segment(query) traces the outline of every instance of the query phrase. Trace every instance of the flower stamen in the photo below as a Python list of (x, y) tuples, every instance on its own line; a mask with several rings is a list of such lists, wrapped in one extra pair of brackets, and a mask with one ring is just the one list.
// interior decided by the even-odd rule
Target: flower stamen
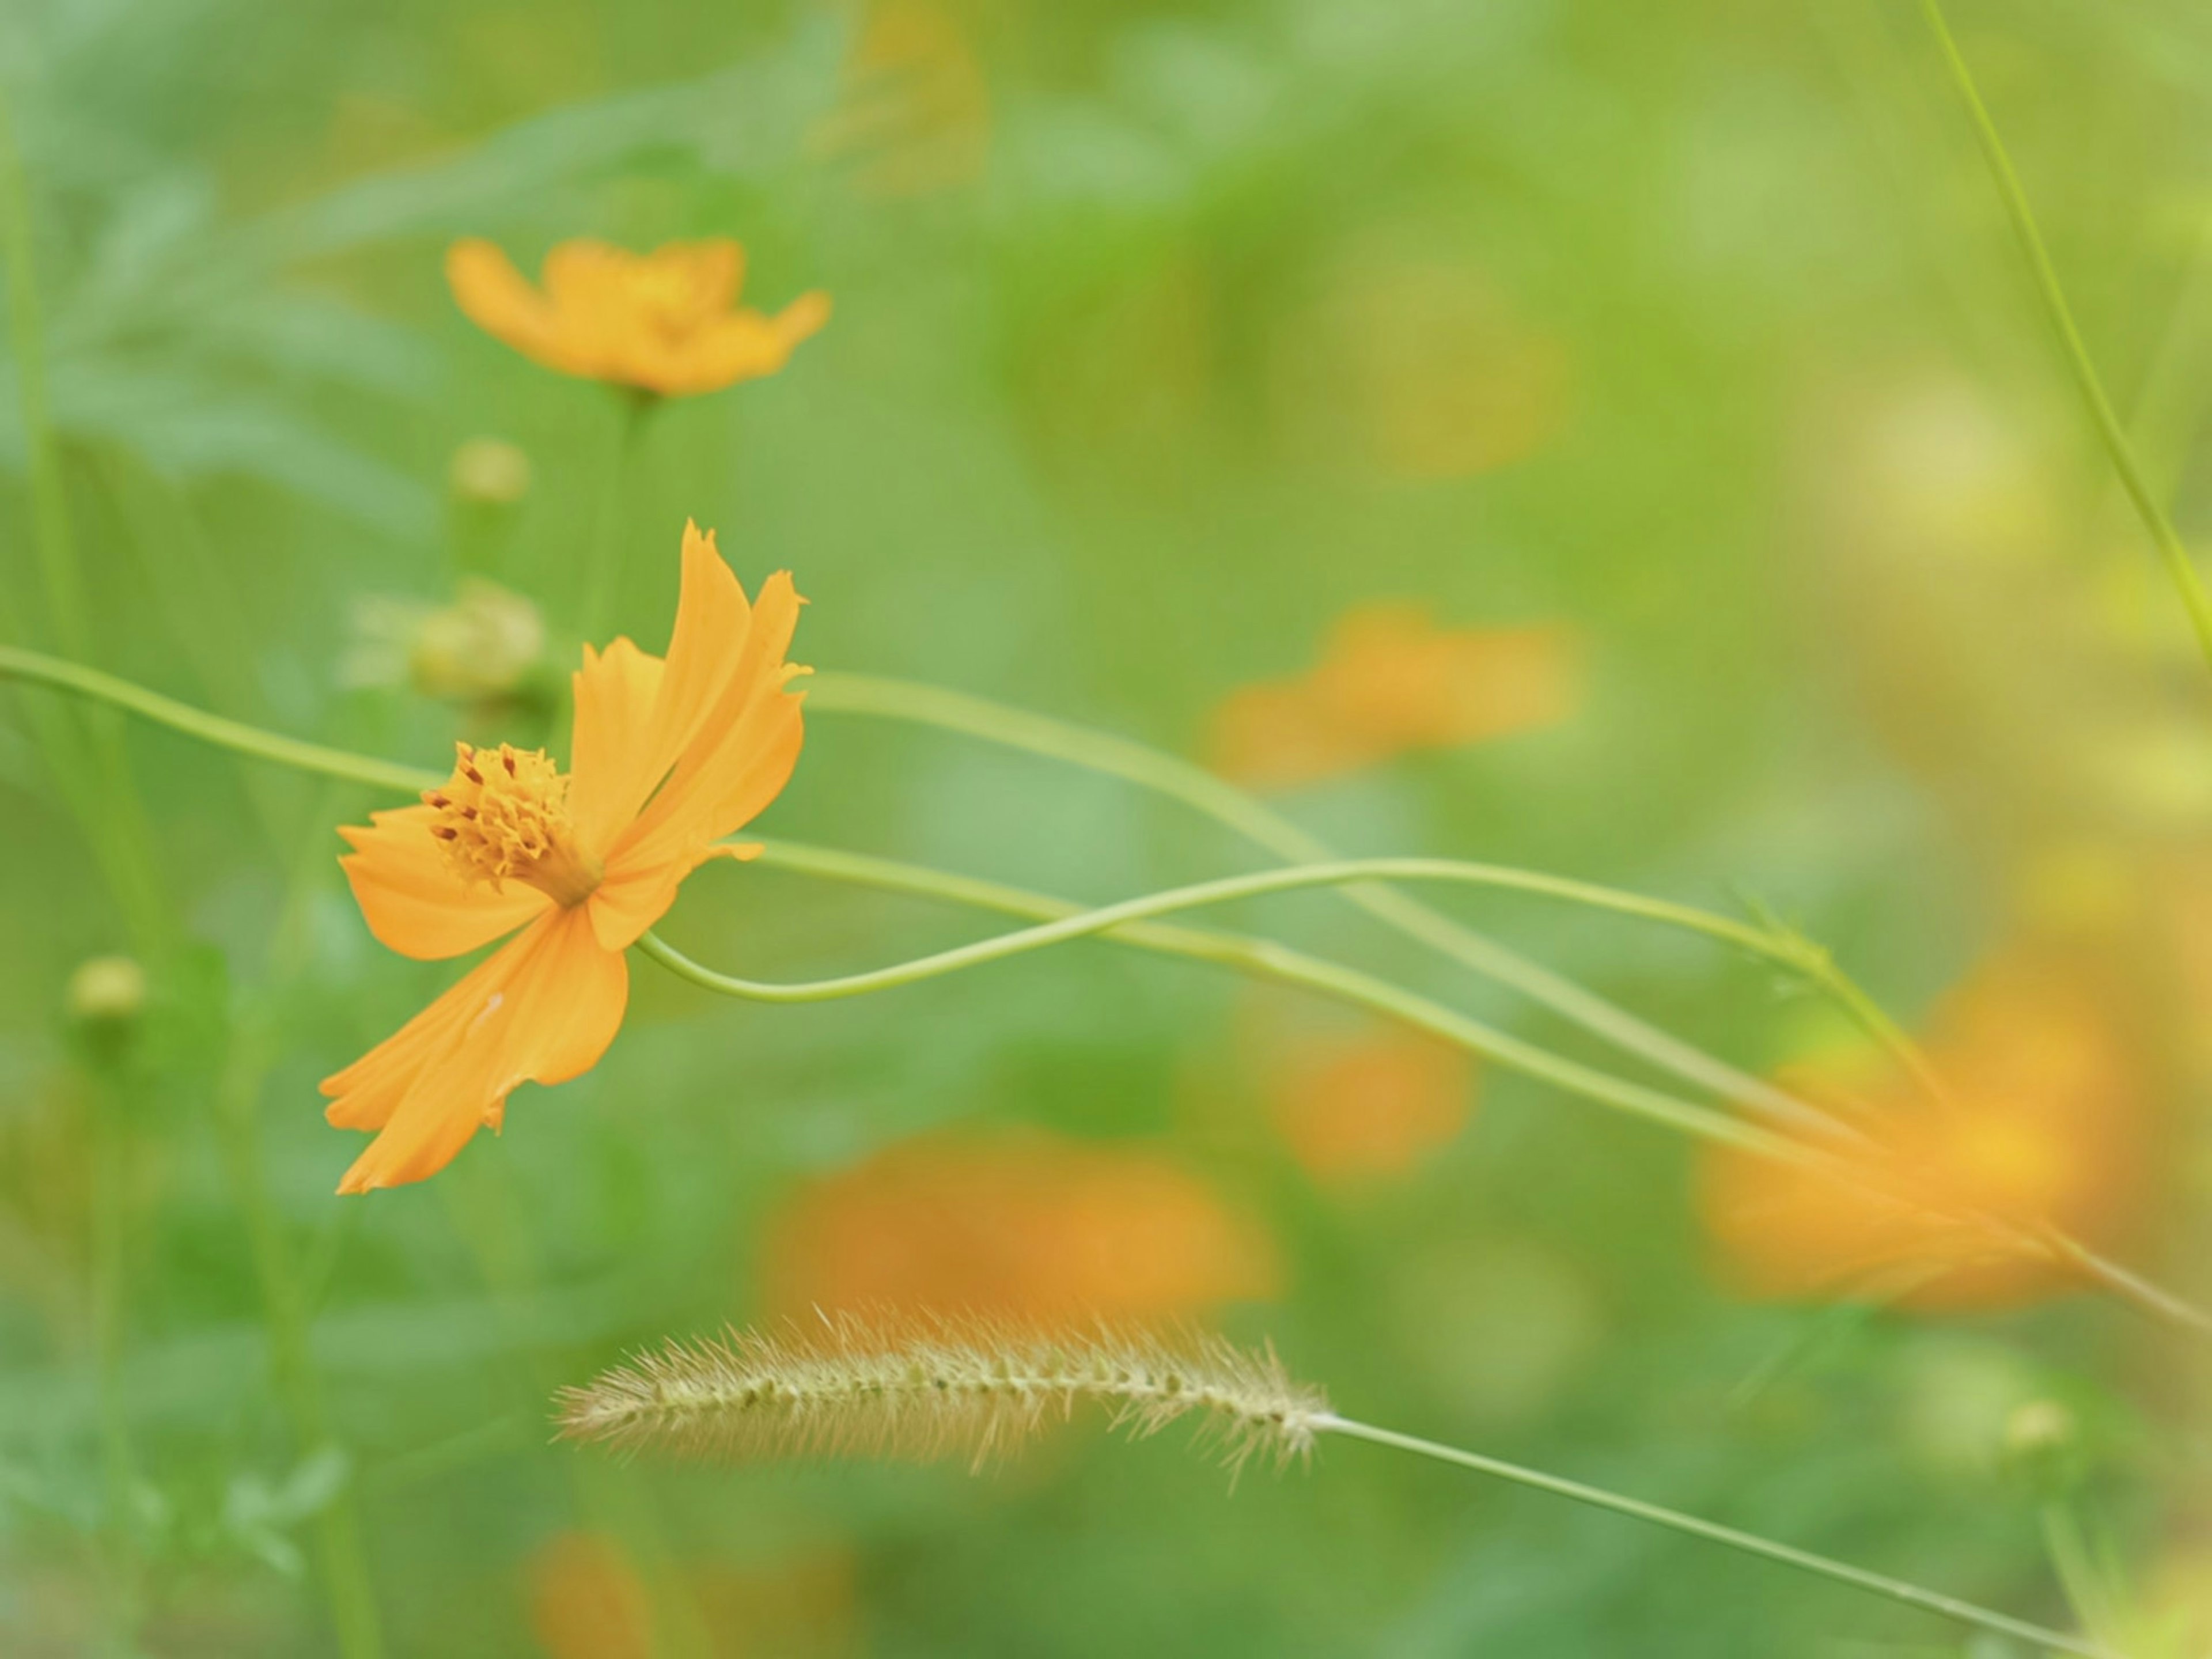
[(468, 883), (488, 879), (497, 892), (507, 880), (519, 881), (544, 891), (565, 908), (580, 902), (604, 880), (604, 864), (580, 846), (565, 801), (569, 781), (543, 750), (520, 750), (502, 743), (495, 751), (459, 742), (454, 774), (441, 788), (426, 792), (422, 799), (438, 811), (429, 833), (441, 842), (454, 869)]

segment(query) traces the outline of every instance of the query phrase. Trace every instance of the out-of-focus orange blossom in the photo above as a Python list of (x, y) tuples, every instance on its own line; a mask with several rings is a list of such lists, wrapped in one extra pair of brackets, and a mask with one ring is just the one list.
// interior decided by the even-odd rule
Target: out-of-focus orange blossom
[(780, 372), (796, 347), (821, 329), (830, 317), (830, 299), (819, 290), (802, 294), (773, 315), (737, 304), (746, 268), (744, 247), (728, 238), (669, 244), (641, 255), (590, 238), (558, 244), (545, 258), (540, 286), (532, 286), (501, 249), (481, 238), (454, 242), (447, 257), (447, 277), (459, 307), (478, 326), (538, 363), (565, 374), (599, 380), (659, 398), (697, 395)]
[(901, 1145), (799, 1191), (772, 1220), (762, 1258), (766, 1304), (778, 1314), (874, 1307), (1002, 1313), (1036, 1322), (1109, 1316), (1153, 1320), (1193, 1314), (1221, 1303), (1274, 1296), (1282, 1278), (1273, 1237), (1198, 1175), (1158, 1151), (1079, 1144), (1037, 1131), (938, 1134)]
[(934, 0), (871, 0), (845, 65), (840, 101), (811, 134), (813, 148), (833, 161), (848, 163), (851, 183), (862, 194), (887, 198), (916, 198), (971, 184), (982, 175), (990, 149), (991, 118), (988, 82), (969, 33), (951, 11)]
[(1297, 1163), (1320, 1184), (1356, 1188), (1406, 1174), (1461, 1133), (1473, 1111), (1476, 1091), (1476, 1066), (1463, 1051), (1417, 1033), (1381, 1025), (1342, 1034), (1276, 1029), (1261, 1057), (1271, 1120)]
[(1577, 641), (1567, 629), (1549, 626), (1457, 629), (1441, 628), (1419, 605), (1376, 604), (1350, 610), (1331, 628), (1320, 664), (1303, 678), (1255, 684), (1231, 694), (1214, 713), (1209, 744), (1211, 764), (1224, 776), (1257, 788), (1291, 787), (1352, 773), (1408, 751), (1454, 748), (1557, 723), (1571, 714), (1582, 697), (1582, 667)]
[(1864, 1146), (1845, 1152), (1849, 1182), (1729, 1147), (1708, 1152), (1702, 1174), (1702, 1215), (1729, 1279), (1750, 1294), (1787, 1299), (1871, 1293), (1926, 1312), (2018, 1305), (2069, 1290), (2078, 1281), (2059, 1262), (2009, 1240), (2005, 1230), (2052, 1224), (2089, 1245), (2108, 1245), (2137, 1203), (2148, 1153), (2145, 1068), (2116, 984), (2092, 952), (2040, 940), (2010, 946), (1988, 957), (1941, 1002), (1928, 1024), (1923, 1047), (1947, 1087), (1948, 1106), (1930, 1103), (1881, 1057), (1863, 1048), (1785, 1070), (1779, 1080), (1805, 1099), (1832, 1101), (1869, 1133)]
[(553, 1659), (653, 1659), (655, 1650), (652, 1598), (641, 1574), (617, 1542), (597, 1533), (564, 1532), (548, 1540), (533, 1556), (527, 1571), (531, 1627), (540, 1646)]
[[(685, 1564), (676, 1571), (676, 1587), (687, 1602), (686, 1614), (725, 1659), (795, 1659), (845, 1655), (857, 1650), (852, 1562), (842, 1550), (809, 1553), (766, 1569), (714, 1562)], [(656, 1620), (653, 1595), (639, 1566), (617, 1539), (600, 1533), (567, 1531), (554, 1535), (533, 1554), (526, 1572), (531, 1629), (548, 1659), (652, 1659), (669, 1650), (668, 1634)]]

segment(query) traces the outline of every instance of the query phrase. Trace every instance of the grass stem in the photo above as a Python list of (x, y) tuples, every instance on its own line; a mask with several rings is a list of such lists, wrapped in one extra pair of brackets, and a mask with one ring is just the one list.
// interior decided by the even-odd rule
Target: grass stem
[[(1172, 927), (1134, 916), (1123, 906), (1123, 921), (1103, 923), (1103, 936), (1293, 984), (1392, 1017), (1490, 1060), (1493, 1064), (1697, 1137), (1796, 1162), (1832, 1163), (1812, 1147), (1542, 1049), (1372, 975), (1264, 939)], [(23, 678), (104, 701), (216, 745), (315, 774), (410, 793), (435, 786), (441, 775), (288, 738), (199, 710), (109, 675), (19, 648), (0, 647), (0, 678)], [(851, 853), (777, 843), (763, 850), (763, 863), (894, 890), (912, 892), (1056, 924), (1075, 921), (1087, 907), (984, 881)], [(2076, 1263), (2088, 1279), (2133, 1305), (2203, 1334), (2212, 1334), (2211, 1316), (2069, 1241), (2039, 1235), (2027, 1243)], [(646, 951), (706, 988), (745, 997), (761, 988), (713, 973), (653, 938)], [(1300, 872), (1276, 871), (1250, 879), (1300, 884)], [(1074, 930), (1079, 934), (1103, 931), (1094, 917)], [(1450, 868), (1449, 860), (1410, 860)], [(1158, 903), (1157, 895), (1130, 904)]]
[(2023, 1641), (2046, 1651), (2096, 1659), (2119, 1659), (2113, 1650), (2094, 1642), (2024, 1621), (1948, 1595), (1748, 1533), (1596, 1487), (1450, 1446), (1330, 1414), (1316, 1420), (1316, 1430), (1364, 1441), (1456, 1466), (1754, 1555), (1974, 1627)]
[[(1334, 862), (1338, 852), (1256, 799), (1196, 765), (1130, 739), (940, 687), (890, 678), (839, 672), (817, 674), (807, 682), (808, 710), (853, 714), (929, 726), (1115, 777), (1185, 805), (1249, 842), (1295, 865)], [(1565, 978), (1385, 884), (1363, 882), (1343, 888), (1344, 897), (1380, 921), (1475, 973), (1526, 996), (1620, 1050), (1753, 1110), (1794, 1127), (1832, 1116), (1660, 1030)], [(1790, 967), (1832, 989), (1850, 984), (1828, 952), (1798, 939)], [(1893, 1023), (1883, 1019), (1869, 1031), (1917, 1077), (1929, 1069)], [(1862, 993), (1849, 1006), (1858, 1018), (1875, 1005)]]
[(2152, 485), (2099, 374), (2067, 298), (2015, 168), (1937, 0), (1922, 0), (1922, 11), (1972, 123), (1977, 140), (2090, 422), (2182, 599), (2200, 648), (2212, 665), (2212, 598), (2186, 547)]

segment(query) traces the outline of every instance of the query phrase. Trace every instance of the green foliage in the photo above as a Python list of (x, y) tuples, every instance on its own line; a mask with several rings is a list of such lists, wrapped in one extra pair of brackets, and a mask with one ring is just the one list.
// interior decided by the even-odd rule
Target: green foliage
[[(1364, 768), (1273, 803), (1344, 852), (1516, 862), (1725, 911), (1752, 892), (1917, 1030), (1944, 988), (2026, 933), (2115, 963), (2158, 1137), (2118, 1247), (2201, 1295), (2204, 759), (2200, 665), (2066, 386), (1966, 126), (1911, 7), (1219, 0), (1196, 6), (903, 0), (940, 56), (875, 66), (897, 118), (847, 126), (871, 19), (818, 5), (39, 0), (0, 15), (0, 94), (27, 186), (44, 347), (96, 665), (230, 718), (434, 769), (455, 738), (567, 742), (529, 701), (561, 684), (620, 408), (471, 330), (438, 274), (451, 238), (490, 235), (528, 269), (558, 239), (742, 238), (753, 303), (827, 289), (836, 316), (781, 375), (656, 410), (622, 485), (620, 629), (665, 641), (684, 519), (713, 526), (746, 584), (788, 566), (808, 598), (799, 660), (954, 686), (1207, 757), (1224, 696), (1309, 671), (1348, 608), (1411, 599), (1454, 628), (1567, 624), (1589, 669), (1565, 723)], [(2082, 1426), (2081, 1522), (2161, 1632), (2196, 1561), (2177, 1520), (2204, 1474), (2200, 1350), (2088, 1299), (1939, 1315), (1747, 1300), (1700, 1230), (1695, 1149), (1531, 1083), (1491, 1073), (1459, 1137), (1371, 1187), (1319, 1179), (1280, 1133), (1264, 1060), (1319, 1018), (1267, 1012), (1230, 976), (1085, 942), (842, 1004), (758, 1008), (708, 997), (637, 957), (624, 1031), (589, 1076), (514, 1097), (506, 1125), (433, 1182), (341, 1203), (331, 1191), (357, 1143), (322, 1123), (316, 1088), (453, 980), (372, 941), (337, 872), (334, 830), (390, 799), (118, 726), (173, 948), (147, 949), (64, 779), (41, 692), (8, 690), (0, 728), (0, 1652), (369, 1653), (340, 1563), (360, 1558), (389, 1653), (542, 1654), (549, 1546), (577, 1534), (615, 1540), (652, 1608), (657, 1654), (706, 1654), (734, 1626), (776, 1654), (1753, 1654), (1940, 1650), (1941, 1626), (1717, 1551), (1347, 1444), (1237, 1491), (1171, 1447), (1051, 1442), (1008, 1470), (693, 1470), (548, 1444), (550, 1399), (651, 1341), (769, 1316), (793, 1206), (890, 1150), (1000, 1131), (1171, 1158), (1268, 1241), (1273, 1292), (1218, 1312), (1354, 1415), (1492, 1451), (2063, 1625), (2034, 1498), (2003, 1469), (2005, 1425), (2027, 1401), (2058, 1400)], [(1952, 20), (2019, 164), (2092, 349), (2185, 536), (2204, 520), (2211, 37), (2197, 7), (1961, 4)], [(1111, 781), (939, 733), (823, 712), (763, 830), (1103, 902), (1252, 866), (1219, 827)], [(1758, 1074), (1833, 1032), (1767, 963), (1611, 919), (1455, 890), (1425, 898)], [(852, 973), (979, 937), (976, 917), (776, 870), (715, 866), (689, 884), (670, 939), (730, 975), (785, 981)], [(554, 639), (514, 700), (458, 702), (343, 672), (364, 600), (447, 606), (468, 574), (536, 600)], [(1580, 1059), (1607, 1052), (1328, 895), (1283, 895), (1218, 919), (1348, 960)], [(57, 646), (40, 586), (16, 349), (0, 342), (0, 620), (13, 643)], [(65, 997), (88, 957), (143, 952), (149, 998), (120, 1054), (88, 1046)], [(488, 434), (528, 455), (529, 492), (487, 516), (452, 498), (450, 457)], [(102, 1168), (122, 1196), (118, 1350), (102, 1370), (92, 1192)]]

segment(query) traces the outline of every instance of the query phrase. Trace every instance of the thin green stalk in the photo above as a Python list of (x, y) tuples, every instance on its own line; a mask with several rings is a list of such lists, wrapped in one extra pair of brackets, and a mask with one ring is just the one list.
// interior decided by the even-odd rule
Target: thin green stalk
[[(1511, 1069), (1703, 1138), (1754, 1146), (1769, 1156), (1820, 1161), (1810, 1150), (1697, 1106), (1562, 1059), (1376, 977), (1266, 941), (1138, 921), (1111, 927), (1103, 936), (1299, 985), (1401, 1019)], [(292, 739), (201, 711), (109, 676), (33, 653), (0, 647), (0, 677), (25, 678), (106, 701), (216, 745), (322, 775), (410, 793), (436, 786), (441, 775)], [(762, 854), (763, 863), (1052, 921), (1078, 915), (1085, 907), (994, 884), (848, 853), (776, 842)], [(2097, 1282), (2147, 1310), (2212, 1332), (2212, 1318), (2069, 1242), (2063, 1251)], [(656, 939), (646, 949), (708, 988), (746, 994), (750, 988), (690, 963)]]
[(611, 633), (611, 616), (620, 594), (628, 549), (623, 508), (631, 465), (639, 440), (658, 400), (649, 394), (618, 392), (617, 424), (608, 462), (601, 471), (590, 542), (579, 623), (586, 639), (605, 639)]
[(1964, 1601), (1753, 1534), (1601, 1489), (1462, 1449), (1330, 1414), (1316, 1419), (1314, 1428), (1426, 1457), (1753, 1554), (1966, 1625), (2024, 1641), (2045, 1650), (2093, 1659), (2120, 1659), (2112, 1650), (2095, 1642), (2022, 1621)]
[[(1130, 902), (1158, 906), (1158, 913), (1198, 904), (1313, 886), (1370, 883), (1381, 878), (1457, 882), (1536, 893), (1691, 931), (1752, 952), (1802, 974), (1832, 994), (1855, 988), (1828, 963), (1826, 954), (1793, 938), (1713, 913), (1584, 882), (1503, 867), (1432, 858), (1330, 861), (1300, 869), (1264, 872)], [(437, 786), (439, 775), (289, 738), (181, 703), (103, 672), (19, 648), (0, 646), (0, 676), (26, 679), (105, 701), (207, 742), (309, 771), (411, 793)], [(1040, 945), (1099, 928), (1094, 926), (1037, 940)], [(1845, 1000), (1846, 1008), (1872, 1007), (1870, 1000)], [(1387, 889), (1353, 887), (1391, 897)], [(758, 994), (772, 998), (775, 988), (761, 987)]]
[[(49, 618), (63, 648), (79, 659), (91, 655), (88, 616), (77, 567), (60, 445), (50, 408), (29, 191), (4, 102), (0, 102), (0, 250), (7, 254), (9, 337), (27, 459), (34, 544)], [(77, 817), (140, 954), (156, 964), (167, 957), (174, 939), (152, 847), (151, 828), (128, 775), (118, 731), (97, 715), (86, 719), (81, 738), (73, 721), (34, 716), (34, 729), (58, 784)], [(10, 632), (22, 633), (21, 622), (9, 603), (0, 617)]]
[(309, 773), (408, 793), (435, 787), (446, 775), (298, 740), (207, 712), (93, 668), (19, 647), (0, 645), (0, 677), (40, 684), (104, 702), (211, 744)]
[(2128, 496), (2148, 532), (2182, 599), (2201, 650), (2212, 664), (2212, 599), (2185, 544), (2152, 487), (2089, 354), (2015, 169), (1937, 0), (1922, 0), (1923, 13), (1968, 113), (1975, 135), (2085, 408)]
[[(1139, 934), (1109, 920), (1102, 925), (1080, 911), (1054, 925), (1071, 936), (1100, 932), (1161, 951), (1232, 966), (1248, 973), (1307, 988), (1389, 1018), (1457, 1045), (1498, 1066), (1708, 1141), (1745, 1147), (1780, 1160), (1802, 1163), (1816, 1156), (1809, 1149), (1739, 1120), (1565, 1059), (1376, 977), (1267, 940), (1182, 929), (1164, 939), (1158, 931)], [(702, 988), (754, 1000), (761, 987), (707, 969), (649, 932), (638, 944), (642, 952)], [(1060, 916), (1061, 901), (998, 889), (999, 908)], [(976, 889), (972, 882), (935, 885), (936, 872), (908, 870), (908, 890), (949, 898)], [(1150, 913), (1121, 906), (1131, 921)]]
[(1162, 890), (886, 968), (814, 981), (778, 984), (719, 977), (725, 987), (745, 986), (743, 994), (757, 1000), (792, 1003), (824, 1000), (894, 988), (1112, 929), (1127, 922), (1240, 900), (1315, 888), (1382, 881), (1456, 884), (1536, 894), (1677, 928), (1728, 943), (1796, 969), (1804, 962), (1794, 946), (1747, 924), (1688, 907), (1583, 882), (1504, 866), (1421, 856), (1349, 860), (1256, 872)]
[[(280, 1050), (274, 1012), (264, 1003), (240, 1017), (217, 1090), (216, 1115), (223, 1161), (247, 1231), (270, 1337), (271, 1380), (300, 1455), (313, 1454), (332, 1439), (312, 1347), (312, 1315), (299, 1274), (297, 1255), (272, 1200), (263, 1157), (258, 1115), (262, 1090)], [(340, 1653), (347, 1659), (380, 1659), (385, 1650), (374, 1579), (353, 1483), (349, 1480), (313, 1520), (317, 1559)], [(327, 862), (320, 837), (295, 863), (271, 947), (269, 969), (271, 984), (284, 984), (297, 972), (307, 951), (309, 906)]]
[(122, 1655), (135, 1653), (143, 1607), (143, 1577), (136, 1522), (137, 1468), (124, 1382), (128, 1280), (126, 1141), (120, 1121), (120, 1082), (112, 1057), (94, 1066), (89, 1081), (91, 1180), (90, 1197), (92, 1297), (97, 1370), (105, 1512), (102, 1529), (108, 1584), (104, 1609), (111, 1650)]
[[(1340, 857), (1330, 847), (1250, 795), (1190, 763), (1128, 739), (936, 686), (872, 676), (823, 672), (807, 681), (808, 710), (854, 714), (930, 726), (1110, 775), (1182, 803), (1250, 842), (1297, 865), (1327, 863)], [(1627, 1053), (1793, 1127), (1819, 1121), (1837, 1128), (1839, 1121), (1676, 1038), (1564, 977), (1385, 884), (1360, 884), (1343, 889), (1345, 897), (1382, 921), (1462, 965), (1528, 997)], [(1850, 984), (1828, 953), (1800, 940), (1805, 955), (1790, 964), (1829, 988)], [(1916, 1077), (1928, 1069), (1895, 1025), (1886, 1021), (1871, 1034), (1903, 1057)], [(1862, 993), (1857, 1008), (1875, 1006)]]
[(2212, 1335), (2212, 1314), (2168, 1291), (2052, 1227), (2040, 1231), (2036, 1242), (2055, 1259), (2069, 1265), (2114, 1296), (2155, 1318), (2200, 1335)]
[(52, 417), (46, 373), (42, 310), (34, 265), (34, 242), (28, 189), (7, 109), (0, 104), (0, 241), (9, 254), (9, 328), (30, 476), (35, 539), (47, 606), (62, 648), (79, 656), (88, 655), (88, 612), (77, 572), (60, 452)]
[[(1051, 923), (1092, 915), (1079, 903), (978, 878), (844, 850), (773, 841), (760, 843), (759, 865), (908, 895), (928, 897)], [(1333, 979), (1339, 967), (1269, 941), (1147, 921), (1127, 921), (1091, 931), (1108, 940), (1227, 967), (1237, 971), (1304, 987), (1399, 1018), (1407, 1017), (1404, 1006), (1380, 1006), (1372, 998), (1376, 988), (1432, 1012), (1436, 1006), (1362, 974), (1349, 986)], [(2051, 1227), (2027, 1228), (2001, 1217), (1982, 1217), (1996, 1249), (2047, 1255), (2137, 1310), (2201, 1335), (2212, 1335), (2212, 1316), (2111, 1261)], [(1816, 1165), (1841, 1185), (1866, 1188), (1867, 1175), (1850, 1160), (1839, 1160), (1808, 1146), (1768, 1137), (1759, 1151)], [(713, 974), (648, 934), (641, 949), (708, 988), (744, 997), (750, 983)], [(1449, 1042), (1463, 1043), (1471, 1033), (1422, 1019), (1413, 1023)], [(1883, 1203), (1897, 1203), (1895, 1193), (1875, 1188)], [(1474, 1031), (1493, 1036), (1487, 1028), (1466, 1020)]]
[[(711, 1659), (714, 1639), (650, 1498), (629, 1468), (601, 1460), (565, 1458), (561, 1461), (583, 1523), (615, 1537), (640, 1571), (651, 1606), (657, 1659)], [(507, 1318), (539, 1293), (541, 1279), (528, 1218), (518, 1204), (513, 1185), (500, 1164), (466, 1160), (437, 1186), (451, 1223), (471, 1252), (496, 1317)], [(542, 1353), (511, 1322), (506, 1346), (514, 1357), (518, 1395), (541, 1401), (554, 1392), (561, 1379), (548, 1370)]]
[[(312, 1352), (308, 1316), (295, 1276), (293, 1249), (270, 1195), (256, 1117), (262, 1085), (276, 1057), (272, 1034), (260, 1022), (253, 1022), (238, 1034), (219, 1089), (217, 1109), (223, 1158), (248, 1235), (269, 1333), (272, 1383), (301, 1455), (318, 1451), (331, 1439)], [(349, 1481), (314, 1518), (316, 1553), (340, 1653), (347, 1659), (379, 1659), (384, 1651), (380, 1615), (357, 1504)]]
[(2106, 1539), (2092, 1540), (2091, 1528), (2075, 1503), (2054, 1495), (2039, 1505), (2039, 1519), (2049, 1559), (2066, 1593), (2069, 1606), (2083, 1628), (2107, 1643), (2118, 1643), (2133, 1626), (2129, 1615), (2129, 1596)]

